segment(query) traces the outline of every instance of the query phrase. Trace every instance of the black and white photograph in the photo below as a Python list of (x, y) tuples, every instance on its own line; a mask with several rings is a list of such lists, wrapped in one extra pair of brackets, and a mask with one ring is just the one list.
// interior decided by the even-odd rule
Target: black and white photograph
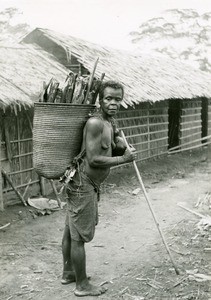
[(0, 0), (0, 300), (119, 300), (211, 300), (211, 0)]

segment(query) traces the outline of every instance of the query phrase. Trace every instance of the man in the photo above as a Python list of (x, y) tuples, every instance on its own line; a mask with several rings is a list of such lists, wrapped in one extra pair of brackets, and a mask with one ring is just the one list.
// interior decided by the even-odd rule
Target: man
[(98, 200), (100, 184), (109, 176), (110, 167), (133, 161), (136, 157), (135, 148), (127, 149), (122, 139), (118, 134), (113, 118), (119, 110), (124, 94), (124, 90), (122, 85), (113, 81), (107, 81), (102, 84), (99, 94), (100, 112), (88, 120), (84, 128), (81, 160), (77, 170), (72, 179), (67, 187), (67, 193), (68, 197), (67, 204), (67, 215), (62, 244), (63, 254), (63, 272), (62, 283), (65, 284), (76, 281), (76, 288), (74, 292), (76, 296), (97, 296), (105, 292), (105, 288), (91, 285), (86, 273), (86, 263), (84, 243), (92, 240), (94, 236), (95, 227), (98, 222)]

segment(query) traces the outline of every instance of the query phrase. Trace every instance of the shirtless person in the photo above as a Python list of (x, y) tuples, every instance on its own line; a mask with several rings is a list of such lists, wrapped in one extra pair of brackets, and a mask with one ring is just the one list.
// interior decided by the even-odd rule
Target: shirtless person
[(133, 161), (136, 157), (136, 152), (132, 149), (127, 149), (121, 137), (118, 136), (118, 132), (113, 123), (113, 118), (118, 111), (124, 94), (124, 90), (122, 85), (113, 81), (107, 81), (102, 84), (99, 94), (100, 110), (99, 114), (89, 119), (86, 124), (84, 129), (82, 149), (85, 149), (85, 153), (78, 169), (73, 178), (70, 182), (67, 188), (67, 193), (68, 197), (67, 204), (67, 213), (66, 224), (64, 232), (62, 244), (63, 256), (63, 275), (61, 283), (65, 284), (76, 281), (76, 288), (74, 292), (76, 296), (97, 296), (105, 292), (105, 288), (91, 285), (86, 273), (86, 260), (84, 243), (92, 240), (94, 236), (95, 227), (98, 222), (98, 200), (100, 184), (106, 179), (110, 171), (110, 167)]

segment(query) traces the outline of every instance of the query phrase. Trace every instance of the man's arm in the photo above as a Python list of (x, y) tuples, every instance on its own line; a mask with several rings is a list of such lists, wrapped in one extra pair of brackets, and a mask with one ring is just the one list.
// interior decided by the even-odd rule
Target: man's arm
[(111, 157), (106, 156), (102, 155), (101, 141), (102, 137), (103, 127), (103, 123), (101, 120), (93, 118), (87, 121), (86, 128), (86, 134), (85, 141), (86, 153), (89, 165), (92, 167), (100, 168), (106, 168), (129, 162), (134, 160), (136, 155), (134, 151), (126, 150), (123, 156)]

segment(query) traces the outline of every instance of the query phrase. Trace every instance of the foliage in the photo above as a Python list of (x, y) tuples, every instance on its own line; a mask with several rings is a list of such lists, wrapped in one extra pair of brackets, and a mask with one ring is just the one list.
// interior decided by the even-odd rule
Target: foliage
[(211, 51), (210, 47), (211, 43), (211, 28), (210, 24), (211, 16), (211, 12), (208, 12), (201, 15), (192, 9), (174, 9), (170, 10), (166, 10), (161, 16), (149, 20), (139, 26), (137, 30), (130, 33), (132, 43), (136, 44), (138, 49), (141, 51), (149, 51), (161, 53), (174, 59), (179, 59), (188, 63), (201, 70), (211, 72)]
[(29, 32), (30, 28), (28, 24), (24, 23), (18, 23), (17, 24), (16, 19), (18, 19), (22, 13), (20, 13), (18, 9), (14, 7), (10, 7), (0, 12), (0, 33), (1, 35), (0, 42), (3, 43), (10, 41), (18, 41), (21, 37)]

